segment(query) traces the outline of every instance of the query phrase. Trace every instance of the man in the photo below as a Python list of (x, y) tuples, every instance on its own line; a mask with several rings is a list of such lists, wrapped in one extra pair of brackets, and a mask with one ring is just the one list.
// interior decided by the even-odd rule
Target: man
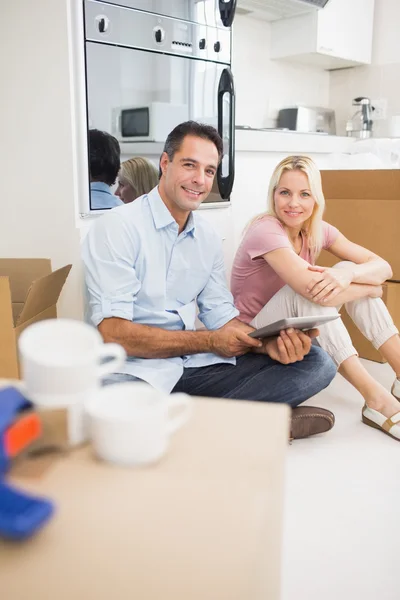
[(91, 201), (90, 205), (92, 209), (102, 209), (111, 208), (121, 205), (122, 201), (112, 193), (110, 187), (115, 183), (120, 167), (120, 147), (117, 139), (105, 132), (100, 131), (96, 129), (89, 130), (89, 160)]
[[(221, 242), (208, 223), (194, 212), (210, 193), (222, 152), (222, 142), (215, 128), (190, 121), (179, 125), (168, 136), (160, 162), (160, 178), (158, 187), (135, 201), (111, 211), (93, 225), (85, 240), (83, 254), (93, 322), (99, 329), (105, 341), (120, 343), (130, 356), (120, 374), (113, 375), (113, 380), (141, 379), (166, 392), (184, 392), (195, 395), (287, 403), (294, 407), (326, 387), (335, 375), (335, 368), (329, 357), (321, 349), (311, 345), (311, 339), (319, 333), (316, 329), (308, 333), (288, 330), (275, 339), (257, 340), (247, 336), (253, 329), (236, 318), (238, 314), (226, 285)], [(334, 422), (333, 414), (322, 409), (303, 407), (292, 410), (291, 437), (301, 437), (330, 429)], [(199, 318), (206, 327), (205, 331), (194, 331), (197, 303)]]

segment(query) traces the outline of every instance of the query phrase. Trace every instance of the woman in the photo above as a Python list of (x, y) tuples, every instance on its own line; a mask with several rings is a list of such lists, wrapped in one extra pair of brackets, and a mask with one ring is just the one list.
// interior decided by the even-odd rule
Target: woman
[[(342, 375), (361, 393), (366, 401), (361, 413), (363, 422), (400, 440), (400, 338), (386, 307), (381, 299), (383, 282), (393, 275), (387, 262), (372, 252), (350, 241), (334, 227), (322, 220), (325, 204), (319, 171), (311, 159), (303, 156), (291, 156), (281, 161), (273, 172), (268, 193), (268, 210), (254, 219), (248, 227), (234, 260), (231, 279), (231, 287), (241, 319), (257, 329), (284, 317), (316, 315), (336, 313), (343, 304), (359, 329), (381, 353), (397, 374), (391, 394), (368, 373), (361, 363), (343, 322), (339, 319), (321, 326), (318, 343), (333, 359)], [(336, 257), (344, 261), (332, 268), (314, 266), (321, 249), (326, 249)]]
[(157, 168), (149, 161), (142, 157), (134, 157), (122, 163), (118, 176), (118, 186), (115, 195), (119, 197), (125, 204), (133, 201), (142, 195), (147, 193), (157, 185), (159, 180)]

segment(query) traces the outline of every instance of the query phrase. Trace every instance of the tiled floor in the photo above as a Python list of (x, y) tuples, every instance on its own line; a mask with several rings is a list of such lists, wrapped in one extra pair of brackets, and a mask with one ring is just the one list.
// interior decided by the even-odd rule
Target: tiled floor
[[(361, 423), (362, 398), (339, 374), (326, 390), (306, 403), (327, 407), (335, 413), (336, 424), (333, 430), (316, 438), (295, 441), (289, 449), (286, 487), (283, 564), (283, 600), (398, 600), (400, 596), (399, 566), (400, 560), (398, 543), (400, 539), (400, 443)], [(370, 373), (389, 389), (395, 375), (389, 366), (363, 360)]]

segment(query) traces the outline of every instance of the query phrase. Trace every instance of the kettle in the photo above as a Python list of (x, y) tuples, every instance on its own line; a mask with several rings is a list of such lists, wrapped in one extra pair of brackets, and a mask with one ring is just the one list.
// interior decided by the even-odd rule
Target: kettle
[(353, 99), (352, 104), (359, 108), (350, 119), (346, 122), (346, 132), (347, 136), (359, 137), (364, 139), (372, 136), (372, 130), (373, 124), (372, 113), (375, 109), (371, 104), (370, 98), (364, 97), (358, 97)]

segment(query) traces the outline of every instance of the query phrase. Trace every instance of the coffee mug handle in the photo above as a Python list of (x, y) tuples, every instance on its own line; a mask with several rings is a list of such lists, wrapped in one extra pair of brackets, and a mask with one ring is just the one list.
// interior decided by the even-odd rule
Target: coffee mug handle
[(118, 344), (114, 343), (103, 343), (99, 348), (97, 353), (99, 359), (106, 358), (113, 358), (106, 363), (100, 364), (97, 368), (97, 374), (99, 378), (113, 372), (117, 372), (118, 368), (122, 366), (125, 361), (126, 357), (126, 353), (123, 347)]
[(190, 417), (192, 413), (193, 407), (193, 400), (188, 394), (182, 393), (176, 393), (168, 396), (168, 408), (182, 407), (182, 411), (177, 415), (168, 419), (167, 426), (167, 433), (171, 434), (175, 432), (187, 422)]

